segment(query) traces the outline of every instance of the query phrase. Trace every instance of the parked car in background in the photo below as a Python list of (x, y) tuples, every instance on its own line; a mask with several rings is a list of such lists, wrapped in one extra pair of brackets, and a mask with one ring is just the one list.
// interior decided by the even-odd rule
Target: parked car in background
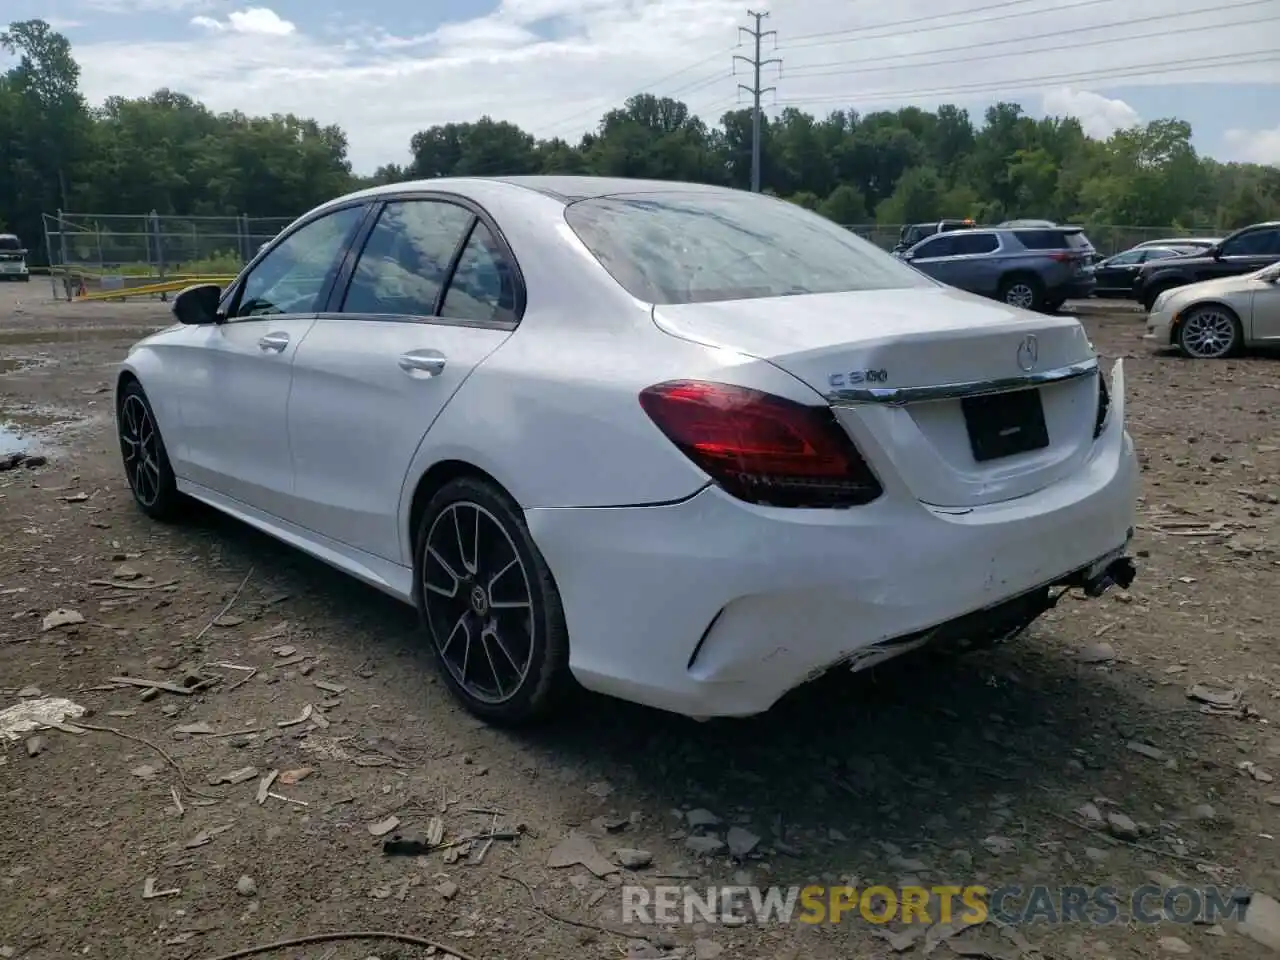
[(1139, 469), (1127, 430), (1122, 360), (1106, 375), (1079, 321), (1034, 315), (949, 289), (820, 215), (767, 195), (687, 183), (553, 176), (422, 180), (371, 188), (323, 204), (288, 227), (229, 284), (188, 287), (173, 304), (178, 323), (135, 344), (119, 369), (114, 401), (122, 465), (138, 509), (156, 519), (176, 518), (189, 497), (213, 506), (418, 608), (446, 685), (470, 711), (493, 722), (516, 723), (544, 716), (575, 681), (592, 690), (694, 717), (754, 715), (825, 670), (861, 670), (930, 642), (987, 645), (1013, 637), (1054, 605), (1066, 586), (1092, 596), (1128, 583)]
[(1095, 250), (1079, 228), (1051, 227), (1047, 228), (1009, 229), (984, 228), (942, 234), (926, 239), (902, 255), (914, 267), (943, 283), (1025, 309), (1055, 310), (1067, 299), (1090, 297), (1096, 283), (1089, 267)]
[(1150, 312), (1161, 293), (1174, 288), (1201, 281), (1251, 273), (1280, 260), (1280, 221), (1271, 221), (1248, 226), (1234, 232), (1217, 244), (1203, 251), (1144, 264), (1139, 269), (1132, 296)]
[(943, 232), (971, 229), (977, 225), (970, 219), (945, 219), (940, 221), (929, 223), (919, 223), (907, 225), (902, 228), (899, 239), (892, 252), (899, 253), (905, 251), (927, 237)]
[(1150, 247), (1185, 247), (1201, 249), (1206, 249), (1221, 243), (1223, 238), (1219, 237), (1172, 237), (1163, 239), (1145, 241), (1136, 245), (1133, 249), (1142, 249)]
[(1104, 259), (1094, 265), (1095, 288), (1094, 296), (1101, 298), (1132, 298), (1134, 283), (1141, 265), (1148, 262), (1196, 253), (1199, 248), (1192, 246), (1173, 247), (1169, 246), (1139, 246)]
[(1245, 348), (1255, 346), (1280, 346), (1280, 261), (1252, 273), (1190, 284), (1164, 291), (1156, 300), (1148, 318), (1145, 339), (1160, 347), (1176, 346), (1187, 358), (1216, 359), (1230, 356)]
[(30, 275), (26, 260), (27, 251), (19, 237), (13, 234), (0, 234), (0, 280), (9, 281), (14, 280), (22, 282), (29, 282)]

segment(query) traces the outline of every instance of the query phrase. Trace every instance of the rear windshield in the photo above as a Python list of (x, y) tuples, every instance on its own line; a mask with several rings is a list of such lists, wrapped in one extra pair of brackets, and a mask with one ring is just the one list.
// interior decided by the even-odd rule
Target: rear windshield
[(1063, 249), (1082, 250), (1090, 250), (1092, 246), (1082, 231), (1076, 230), (1046, 229), (1023, 229), (1015, 231), (1015, 235), (1026, 248), (1034, 250), (1059, 250)]
[(0, 235), (0, 250), (5, 251), (19, 251), (23, 249), (20, 241), (16, 236), (10, 235)]
[(619, 284), (634, 297), (654, 304), (677, 304), (854, 291), (933, 287), (934, 281), (847, 230), (792, 203), (756, 194), (669, 191), (587, 199), (566, 207), (566, 222)]

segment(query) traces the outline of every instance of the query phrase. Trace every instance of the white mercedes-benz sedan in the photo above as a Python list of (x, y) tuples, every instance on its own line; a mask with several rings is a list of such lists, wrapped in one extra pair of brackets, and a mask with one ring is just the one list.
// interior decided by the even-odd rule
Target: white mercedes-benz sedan
[(1128, 555), (1138, 482), (1133, 445), (1125, 429), (1122, 365), (1106, 376), (1079, 322), (1015, 309), (945, 287), (818, 215), (771, 197), (693, 184), (568, 177), (430, 180), (372, 188), (323, 204), (276, 236), (228, 287), (189, 287), (172, 306), (179, 323), (134, 345), (120, 369), (115, 403), (124, 467), (138, 507), (156, 520), (175, 517), (188, 497), (209, 504), (418, 608), (448, 686), (470, 711), (498, 723), (540, 719), (575, 685), (697, 718), (763, 713), (785, 693), (830, 669), (861, 669), (929, 642), (982, 645), (1013, 637), (1073, 587), (1092, 597), (1135, 576)]

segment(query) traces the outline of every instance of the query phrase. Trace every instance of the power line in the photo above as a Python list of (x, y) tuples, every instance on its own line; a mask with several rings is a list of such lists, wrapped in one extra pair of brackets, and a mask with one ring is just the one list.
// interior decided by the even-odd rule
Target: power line
[(753, 81), (750, 87), (738, 83), (738, 88), (751, 94), (753, 98), (751, 188), (753, 192), (761, 192), (761, 95), (766, 92), (776, 91), (776, 87), (761, 88), (761, 68), (772, 63), (782, 64), (779, 58), (761, 59), (761, 44), (763, 39), (770, 36), (777, 37), (776, 31), (761, 31), (762, 21), (769, 16), (768, 12), (756, 12), (748, 10), (748, 15), (755, 20), (754, 28), (739, 27), (740, 34), (745, 33), (754, 39), (754, 56), (750, 58), (735, 54), (732, 62), (742, 61), (753, 68)]
[[(1027, 77), (1007, 78), (967, 85), (916, 90), (860, 91), (855, 98), (864, 102), (875, 98), (878, 102), (894, 100), (929, 97), (944, 98), (959, 94), (1010, 91), (1021, 91), (1066, 83), (1129, 78), (1142, 78), (1168, 70), (1184, 71), (1248, 65), (1280, 61), (1280, 55), (1273, 50), (1244, 51), (1194, 59), (1179, 59), (1120, 67), (1107, 70)], [(850, 102), (854, 97), (834, 95), (816, 95), (780, 100), (777, 105), (801, 105), (809, 103)]]
[[(736, 45), (718, 51), (643, 85), (646, 88), (652, 88), (667, 82), (721, 57), (735, 49)], [(609, 95), (594, 98), (591, 102), (592, 106), (568, 115), (552, 123), (543, 125), (543, 129), (547, 130), (553, 134), (570, 123), (588, 115), (599, 108), (599, 104), (609, 99)], [(612, 98), (616, 103), (616, 97)]]
[(900, 32), (848, 38), (848, 34), (857, 34), (872, 30), (930, 24), (911, 31), (913, 35), (917, 34), (942, 31), (1020, 18), (1032, 15), (1068, 11), (1114, 2), (1114, 0), (1083, 0), (1077, 3), (1063, 4), (1046, 9), (1009, 13), (957, 23), (937, 24), (939, 18), (999, 9), (1043, 0), (1006, 0), (1008, 1), (951, 13), (943, 13), (886, 22), (838, 31), (806, 35), (817, 38), (812, 43), (792, 44), (781, 48), (785, 51), (795, 48), (805, 48), (835, 44), (884, 39), (899, 39)]
[[(788, 78), (808, 78), (882, 72), (921, 68), (929, 68), (1031, 54), (1060, 52), (1066, 49), (1074, 50), (1117, 43), (1129, 43), (1140, 40), (1183, 35), (1233, 27), (1246, 26), (1280, 20), (1280, 14), (1272, 16), (1192, 27), (1185, 26), (1141, 33), (1128, 33), (1120, 37), (1081, 41), (1068, 48), (1064, 46), (1049, 46), (1031, 49), (1020, 49), (1004, 52), (883, 66), (871, 66), (845, 67), (838, 64), (807, 65), (788, 72)], [(989, 45), (1027, 42), (1044, 39), (1055, 39), (1071, 31), (1058, 31), (1051, 33), (1021, 37), (1014, 40), (991, 41)], [(927, 51), (920, 54), (906, 54), (860, 61), (861, 64), (876, 63), (941, 51)], [(1228, 6), (1209, 8), (1202, 12), (1218, 12), (1232, 8)], [(1252, 6), (1271, 0), (1250, 0), (1240, 6)], [(1168, 19), (1165, 15), (1129, 21)], [(818, 66), (838, 68), (829, 70), (815, 70)], [(973, 44), (968, 47), (951, 49), (967, 49), (985, 44)]]

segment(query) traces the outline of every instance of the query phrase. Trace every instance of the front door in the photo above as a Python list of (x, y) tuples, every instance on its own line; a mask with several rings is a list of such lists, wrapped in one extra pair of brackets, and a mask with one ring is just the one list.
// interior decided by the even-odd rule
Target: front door
[(316, 312), (330, 289), (350, 239), (366, 212), (365, 205), (351, 205), (307, 222), (279, 241), (242, 279), (225, 303), (226, 321), (195, 330), (181, 370), (184, 381), (179, 388), (183, 432), (182, 477), (270, 514), (281, 516), (293, 488), (293, 468), (289, 452), (286, 417), (293, 362), (297, 348), (315, 322)]
[(491, 230), (465, 206), (442, 199), (390, 200), (383, 208), (355, 264), (345, 291), (334, 291), (332, 312), (322, 313), (296, 354), (288, 426), (296, 479), (294, 522), (333, 540), (388, 561), (407, 565), (412, 559), (402, 555), (398, 517), (403, 485), (411, 462), (429, 428), (474, 368), (509, 337), (516, 323), (517, 281), (509, 253)]

